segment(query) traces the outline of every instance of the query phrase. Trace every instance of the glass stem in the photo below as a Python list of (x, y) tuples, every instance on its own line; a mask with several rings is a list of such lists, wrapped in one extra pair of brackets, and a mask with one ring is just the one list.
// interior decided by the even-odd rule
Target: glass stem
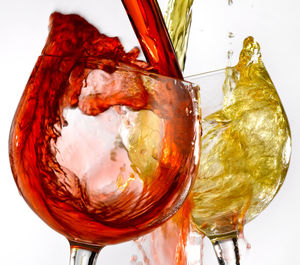
[(216, 254), (218, 261), (220, 265), (240, 265), (240, 258), (237, 237), (227, 239), (214, 241), (213, 244), (214, 250)]
[(102, 247), (98, 248), (94, 248), (84, 247), (76, 245), (72, 245), (72, 242), (70, 245), (70, 261), (69, 265), (96, 265), (98, 255)]

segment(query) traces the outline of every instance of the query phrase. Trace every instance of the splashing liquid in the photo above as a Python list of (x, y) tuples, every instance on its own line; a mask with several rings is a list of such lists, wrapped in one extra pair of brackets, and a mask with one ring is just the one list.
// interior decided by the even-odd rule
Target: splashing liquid
[(191, 201), (189, 198), (180, 210), (167, 222), (149, 234), (138, 239), (136, 243), (144, 258), (144, 265), (160, 265), (195, 264), (199, 264), (199, 258), (191, 257), (189, 256), (190, 254), (195, 256), (194, 247), (196, 246), (198, 250), (200, 244), (199, 235), (190, 233), (191, 229), (190, 217), (191, 207)]
[(177, 56), (177, 59), (181, 69), (183, 71), (185, 66), (186, 54), (192, 18), (192, 7), (194, 0), (188, 0), (184, 1), (180, 0), (169, 0), (167, 10), (165, 16), (164, 16), (170, 37)]
[(30, 206), (46, 223), (72, 241), (100, 246), (133, 238), (139, 233), (147, 230), (163, 221), (174, 209), (171, 204), (182, 202), (182, 194), (186, 194), (191, 182), (190, 167), (185, 165), (191, 158), (194, 138), (192, 130), (185, 130), (194, 126), (195, 118), (190, 114), (191, 98), (181, 81), (151, 74), (156, 78), (146, 74), (143, 70), (154, 69), (144, 62), (137, 61), (138, 50), (134, 49), (127, 54), (118, 38), (105, 36), (80, 16), (55, 13), (50, 16), (50, 31), (44, 50), (38, 60), (26, 87), (15, 115), (10, 136), (10, 159), (13, 172), (19, 190)]
[(192, 218), (198, 230), (204, 233), (211, 239), (225, 238), (232, 233), (243, 230), (243, 225), (257, 216), (271, 201), (283, 183), (288, 168), (291, 148), (289, 124), (283, 108), (274, 86), (262, 62), (259, 44), (251, 36), (245, 39), (239, 62), (235, 67), (227, 68), (223, 90), (224, 96), (222, 109), (204, 118), (203, 125), (202, 152), (199, 173), (193, 188), (193, 201)]

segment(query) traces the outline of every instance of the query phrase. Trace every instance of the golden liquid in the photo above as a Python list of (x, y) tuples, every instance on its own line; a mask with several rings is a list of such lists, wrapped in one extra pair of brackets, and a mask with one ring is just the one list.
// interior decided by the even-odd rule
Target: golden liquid
[(244, 223), (248, 222), (258, 215), (271, 201), (284, 181), (288, 168), (291, 146), (290, 132), (287, 118), (275, 88), (262, 62), (259, 44), (251, 36), (245, 39), (239, 62), (235, 67), (227, 68), (226, 77), (223, 88), (223, 107), (218, 111), (204, 118), (200, 168), (193, 189), (193, 201), (192, 218), (197, 228), (211, 239), (220, 239), (242, 230)]
[(173, 44), (174, 49), (176, 53), (177, 59), (180, 66), (181, 70), (184, 70), (186, 55), (187, 48), (192, 16), (192, 10), (191, 10), (194, 0), (169, 0), (167, 10), (164, 18), (166, 23), (171, 40)]

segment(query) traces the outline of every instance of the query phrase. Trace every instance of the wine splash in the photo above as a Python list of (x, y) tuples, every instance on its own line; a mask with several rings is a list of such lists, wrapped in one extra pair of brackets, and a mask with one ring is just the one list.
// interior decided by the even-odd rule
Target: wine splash
[(191, 201), (187, 200), (184, 205), (171, 219), (149, 234), (139, 238), (135, 241), (139, 249), (143, 256), (145, 265), (164, 265), (168, 264), (172, 265), (181, 264), (188, 264), (192, 265), (193, 263), (198, 264), (199, 260), (191, 250), (194, 251), (194, 247), (200, 245), (200, 236), (190, 233), (191, 225), (190, 221)]
[(270, 202), (277, 193), (283, 182), (288, 170), (291, 147), (290, 131), (287, 118), (275, 88), (262, 62), (259, 44), (251, 36), (245, 39), (239, 62), (235, 67), (227, 68), (223, 90), (224, 96), (222, 109), (204, 118), (203, 125), (202, 151), (199, 172), (193, 190), (193, 203), (192, 216), (196, 227), (211, 239), (225, 238), (232, 233), (243, 230), (243, 225), (257, 216)]
[(50, 32), (43, 53), (39, 58), (28, 82), (15, 115), (10, 135), (10, 158), (12, 170), (20, 192), (33, 210), (51, 227), (65, 236), (72, 242), (100, 247), (130, 239), (159, 225), (179, 208), (191, 185), (194, 156), (193, 152), (198, 128), (195, 114), (197, 110), (186, 85), (192, 90), (191, 84), (145, 71), (154, 68), (147, 63), (136, 60), (139, 51), (135, 49), (128, 53), (125, 52), (121, 43), (117, 37), (106, 37), (79, 15), (64, 15), (55, 12), (50, 19)]

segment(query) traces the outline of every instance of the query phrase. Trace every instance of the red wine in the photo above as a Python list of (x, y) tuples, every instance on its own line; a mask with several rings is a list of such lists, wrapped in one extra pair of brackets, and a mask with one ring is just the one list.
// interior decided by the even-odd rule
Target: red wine
[(15, 180), (22, 195), (30, 206), (45, 222), (70, 240), (85, 244), (99, 246), (124, 241), (142, 234), (159, 225), (169, 217), (181, 206), (191, 185), (194, 162), (194, 146), (197, 127), (196, 112), (193, 102), (184, 82), (153, 74), (144, 70), (152, 68), (147, 64), (136, 60), (138, 53), (136, 49), (126, 54), (118, 38), (112, 38), (104, 35), (78, 15), (64, 15), (55, 12), (51, 17), (50, 32), (42, 55), (37, 62), (26, 87), (13, 120), (10, 136), (10, 162)]
[(136, 0), (122, 0), (131, 22), (147, 60), (160, 74), (182, 79), (183, 77), (179, 65), (177, 61), (175, 52), (162, 16), (160, 9), (156, 0), (146, 0), (142, 1)]

